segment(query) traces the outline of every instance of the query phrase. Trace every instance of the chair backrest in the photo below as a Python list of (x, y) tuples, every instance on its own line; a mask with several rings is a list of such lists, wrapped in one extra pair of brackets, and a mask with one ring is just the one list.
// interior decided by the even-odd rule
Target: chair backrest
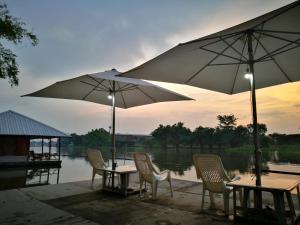
[(133, 156), (136, 167), (139, 173), (140, 177), (142, 177), (145, 181), (152, 182), (153, 174), (155, 171), (151, 162), (149, 155), (146, 153), (139, 152), (135, 152), (134, 154), (133, 152)]
[(103, 168), (105, 165), (105, 163), (103, 159), (102, 155), (100, 151), (95, 149), (89, 149), (85, 152), (87, 152), (88, 159), (90, 163), (90, 164), (93, 168), (98, 169)]
[(195, 167), (198, 179), (202, 179), (203, 183), (208, 190), (214, 192), (223, 192), (225, 189), (225, 185), (224, 181), (226, 182), (230, 181), (225, 171), (220, 157), (216, 155), (210, 154), (194, 154), (193, 157), (193, 163)]

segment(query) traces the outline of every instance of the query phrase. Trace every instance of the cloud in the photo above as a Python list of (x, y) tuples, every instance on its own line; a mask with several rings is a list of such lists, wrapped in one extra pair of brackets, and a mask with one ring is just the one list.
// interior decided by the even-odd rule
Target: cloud
[[(110, 124), (110, 107), (85, 102), (64, 100), (35, 98), (19, 98), (20, 95), (32, 92), (58, 81), (83, 74), (101, 71), (114, 68), (124, 71), (140, 64), (163, 52), (181, 42), (187, 41), (236, 24), (286, 4), (292, 1), (269, 0), (263, 1), (237, 1), (231, 0), (224, 2), (216, 0), (208, 1), (157, 1), (121, 1), (117, 2), (93, 1), (84, 2), (77, 0), (54, 0), (50, 2), (29, 0), (25, 1), (10, 0), (7, 6), (12, 13), (26, 22), (28, 29), (33, 28), (40, 41), (38, 46), (33, 47), (28, 43), (11, 47), (18, 56), (17, 60), (20, 66), (20, 87), (10, 88), (6, 80), (0, 80), (0, 111), (13, 109), (37, 119), (67, 132), (83, 133), (94, 128), (103, 127), (107, 129)], [(182, 93), (197, 99), (197, 101), (174, 103), (161, 103), (124, 110), (117, 110), (117, 131), (128, 133), (149, 133), (161, 123), (166, 124), (172, 124), (182, 120), (189, 127), (193, 129), (197, 126), (217, 126), (216, 115), (234, 113), (239, 119), (239, 123), (246, 124), (251, 120), (251, 113), (249, 93), (244, 93), (232, 96), (192, 87), (172, 84), (159, 84), (165, 87)], [(290, 85), (258, 90), (257, 95), (259, 121), (267, 121), (270, 128), (279, 131), (296, 132), (299, 126), (287, 120), (299, 121), (299, 83)]]

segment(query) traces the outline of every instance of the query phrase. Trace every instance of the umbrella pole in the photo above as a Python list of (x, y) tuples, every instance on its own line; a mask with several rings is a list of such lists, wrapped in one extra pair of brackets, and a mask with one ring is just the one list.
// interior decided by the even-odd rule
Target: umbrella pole
[[(248, 39), (248, 46), (249, 62), (249, 66), (250, 72), (252, 75), (251, 85), (252, 107), (253, 130), (253, 139), (255, 150), (255, 166), (256, 184), (257, 186), (261, 186), (261, 152), (259, 148), (258, 129), (257, 118), (256, 97), (255, 79), (254, 68), (254, 61), (252, 43), (252, 35), (253, 35), (251, 31), (249, 31), (247, 35)], [(255, 204), (257, 208), (261, 208), (262, 206), (262, 197), (261, 192), (256, 192), (255, 195)]]
[(112, 105), (113, 109), (111, 110), (113, 110), (112, 121), (112, 169), (114, 170), (116, 168), (115, 157), (116, 148), (115, 141), (115, 81), (113, 81), (113, 85), (112, 98)]

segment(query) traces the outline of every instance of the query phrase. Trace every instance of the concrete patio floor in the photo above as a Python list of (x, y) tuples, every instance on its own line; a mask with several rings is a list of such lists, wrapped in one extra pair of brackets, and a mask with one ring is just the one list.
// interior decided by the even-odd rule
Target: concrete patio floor
[[(170, 197), (169, 187), (168, 183), (162, 183), (159, 187), (157, 200), (152, 200), (148, 192), (140, 199), (138, 194), (132, 195), (127, 198), (116, 195), (101, 192), (101, 179), (97, 179), (92, 190), (90, 185), (90, 181), (84, 181), (26, 188), (0, 191), (0, 225), (18, 225), (22, 224), (39, 225), (70, 224), (75, 225), (79, 224), (88, 225), (98, 224), (105, 225), (172, 225), (186, 224), (191, 225), (198, 224), (204, 225), (233, 224), (233, 221), (224, 216), (222, 212), (223, 206), (223, 200), (221, 195), (216, 195), (215, 199), (217, 209), (207, 209), (200, 213), (200, 207), (202, 195), (202, 184), (188, 181), (177, 180), (173, 179), (174, 197)], [(209, 198), (207, 195), (206, 199), (205, 208), (209, 208)], [(295, 204), (297, 209), (297, 203), (295, 199)]]

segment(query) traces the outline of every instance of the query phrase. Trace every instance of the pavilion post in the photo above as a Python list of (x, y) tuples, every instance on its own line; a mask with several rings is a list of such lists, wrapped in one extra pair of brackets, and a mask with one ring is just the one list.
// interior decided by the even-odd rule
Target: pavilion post
[(43, 152), (44, 142), (44, 138), (42, 138), (42, 154), (43, 156)]
[(49, 138), (49, 160), (51, 157), (51, 138)]
[(58, 140), (58, 160), (60, 161), (61, 147), (61, 137), (59, 137)]

